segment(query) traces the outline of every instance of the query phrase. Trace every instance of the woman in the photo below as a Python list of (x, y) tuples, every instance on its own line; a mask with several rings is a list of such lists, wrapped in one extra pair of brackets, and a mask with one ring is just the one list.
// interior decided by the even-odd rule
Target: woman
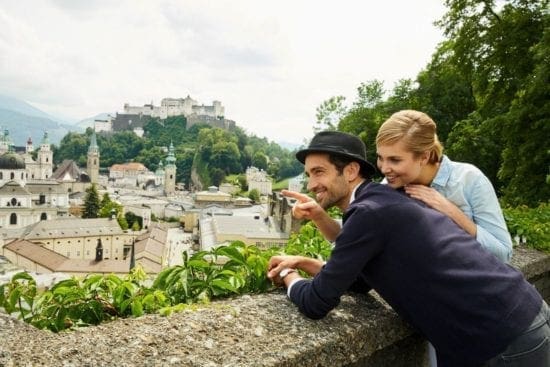
[(494, 189), (488, 178), (476, 167), (467, 163), (453, 162), (443, 154), (443, 148), (437, 137), (435, 123), (427, 114), (412, 110), (403, 110), (394, 114), (381, 125), (376, 138), (377, 154), (377, 164), (388, 185), (397, 188), (403, 187), (410, 196), (447, 215), (468, 233), (475, 237), (482, 246), (503, 261), (508, 263), (512, 254), (512, 242)]
[[(394, 188), (403, 188), (412, 197), (422, 201), (431, 207), (447, 215), (468, 233), (475, 237), (482, 246), (504, 262), (508, 262), (512, 254), (512, 241), (506, 226), (500, 205), (490, 180), (476, 167), (467, 163), (453, 162), (443, 154), (443, 147), (436, 134), (436, 124), (427, 114), (412, 110), (402, 110), (394, 114), (382, 124), (378, 131), (376, 139), (378, 168), (385, 177), (384, 181)], [(436, 367), (435, 349), (429, 344), (428, 352), (430, 367)]]

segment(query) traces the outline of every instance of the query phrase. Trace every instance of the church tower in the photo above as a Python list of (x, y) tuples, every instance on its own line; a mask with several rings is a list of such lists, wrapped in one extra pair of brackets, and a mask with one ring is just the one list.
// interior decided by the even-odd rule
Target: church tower
[(30, 136), (27, 141), (26, 148), (26, 153), (31, 155), (34, 150), (32, 139)]
[(43, 137), (37, 156), (37, 161), (39, 168), (39, 175), (38, 179), (44, 180), (48, 179), (52, 176), (53, 170), (53, 153), (49, 142), (48, 135), (47, 131), (45, 131)]
[(175, 190), (176, 174), (176, 164), (175, 166), (176, 159), (174, 153), (174, 148), (172, 142), (171, 143), (169, 149), (168, 157), (166, 159), (166, 164), (164, 168), (165, 174), (164, 186), (164, 190), (166, 195), (170, 195), (174, 194)]
[(90, 145), (88, 149), (87, 160), (87, 171), (90, 178), (91, 183), (96, 184), (98, 183), (99, 175), (99, 159), (100, 157), (99, 148), (97, 144), (95, 130), (92, 134)]

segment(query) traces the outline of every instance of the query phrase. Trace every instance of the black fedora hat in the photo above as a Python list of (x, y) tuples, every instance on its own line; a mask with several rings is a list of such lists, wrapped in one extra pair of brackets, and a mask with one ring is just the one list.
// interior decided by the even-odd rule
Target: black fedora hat
[(375, 174), (375, 168), (366, 158), (366, 148), (364, 143), (357, 137), (347, 133), (336, 131), (323, 131), (315, 135), (312, 139), (308, 147), (297, 152), (296, 157), (300, 162), (304, 164), (307, 155), (311, 153), (327, 153), (334, 154), (350, 158), (360, 164), (363, 172), (369, 175)]

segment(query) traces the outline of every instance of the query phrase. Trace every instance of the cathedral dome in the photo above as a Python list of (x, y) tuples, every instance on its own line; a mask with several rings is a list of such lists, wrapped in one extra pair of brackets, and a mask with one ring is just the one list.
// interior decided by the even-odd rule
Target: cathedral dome
[(19, 154), (13, 153), (6, 153), (0, 156), (0, 169), (25, 169), (25, 162), (23, 158)]

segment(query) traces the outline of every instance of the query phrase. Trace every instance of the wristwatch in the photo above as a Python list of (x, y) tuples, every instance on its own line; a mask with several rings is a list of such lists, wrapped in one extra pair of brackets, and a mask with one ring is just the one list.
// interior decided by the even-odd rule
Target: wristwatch
[(288, 274), (297, 272), (296, 269), (290, 268), (285, 268), (279, 273), (279, 277), (280, 277), (282, 281)]

